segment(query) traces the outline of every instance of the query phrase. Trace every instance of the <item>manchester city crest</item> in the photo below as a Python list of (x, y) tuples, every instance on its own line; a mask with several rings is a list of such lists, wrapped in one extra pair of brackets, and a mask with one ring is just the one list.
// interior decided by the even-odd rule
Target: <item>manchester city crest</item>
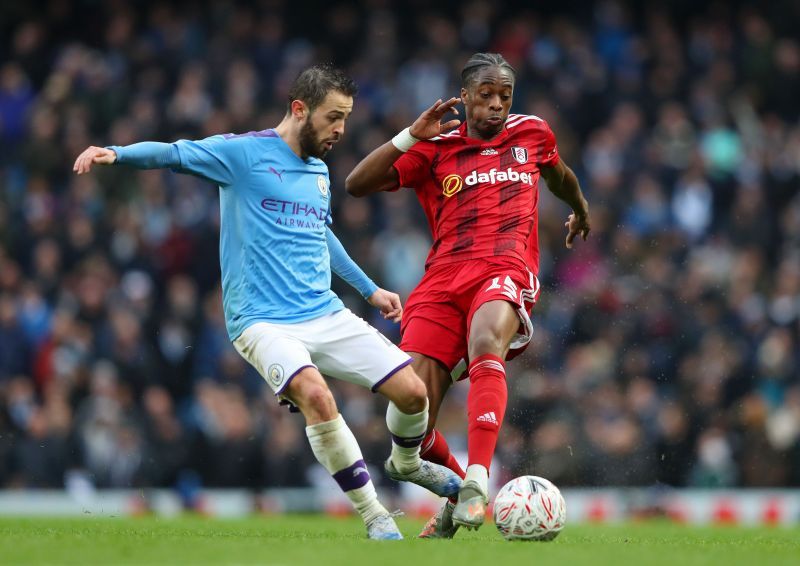
[(511, 146), (511, 152), (513, 157), (518, 163), (523, 164), (527, 163), (528, 159), (528, 152), (526, 148), (517, 146)]
[(284, 375), (284, 371), (283, 367), (279, 364), (271, 364), (267, 370), (267, 378), (272, 385), (277, 387), (282, 383)]
[(322, 175), (318, 175), (317, 179), (317, 183), (320, 193), (325, 197), (328, 193), (328, 182), (326, 178)]

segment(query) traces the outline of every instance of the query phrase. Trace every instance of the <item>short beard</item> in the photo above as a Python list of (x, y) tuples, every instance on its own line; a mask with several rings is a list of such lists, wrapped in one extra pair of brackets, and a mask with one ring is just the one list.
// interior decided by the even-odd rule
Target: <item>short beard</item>
[(319, 140), (316, 132), (311, 123), (311, 115), (309, 115), (305, 123), (301, 128), (299, 135), (299, 142), (301, 151), (303, 155), (318, 158), (324, 157), (328, 151)]

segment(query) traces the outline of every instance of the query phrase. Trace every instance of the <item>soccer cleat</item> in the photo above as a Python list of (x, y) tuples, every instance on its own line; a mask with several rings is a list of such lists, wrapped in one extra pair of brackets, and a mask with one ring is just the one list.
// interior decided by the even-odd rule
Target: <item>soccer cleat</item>
[(406, 473), (402, 473), (397, 470), (390, 457), (385, 462), (384, 467), (387, 474), (392, 480), (399, 481), (407, 481), (413, 483), (422, 487), (441, 497), (449, 497), (454, 495), (458, 492), (462, 482), (461, 478), (454, 472), (446, 467), (423, 460), (420, 460), (420, 465), (416, 470)]
[(442, 508), (428, 521), (418, 536), (418, 538), (438, 538), (449, 539), (453, 538), (460, 526), (453, 523), (452, 517), (455, 506), (455, 504), (447, 500)]
[(463, 526), (468, 529), (473, 529), (477, 530), (483, 523), (485, 519), (486, 507), (488, 504), (488, 496), (481, 489), (477, 482), (471, 480), (463, 483), (458, 496), (458, 501), (453, 511), (452, 518), (454, 525)]
[(376, 516), (366, 525), (368, 538), (374, 540), (402, 540), (403, 536), (399, 530), (394, 519), (394, 514), (389, 513)]

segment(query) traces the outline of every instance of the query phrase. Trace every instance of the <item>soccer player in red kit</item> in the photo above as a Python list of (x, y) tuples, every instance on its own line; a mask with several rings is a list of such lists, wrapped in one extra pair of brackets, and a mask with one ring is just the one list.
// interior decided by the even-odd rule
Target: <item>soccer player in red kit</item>
[[(545, 178), (549, 190), (573, 209), (566, 222), (568, 249), (578, 234), (585, 240), (590, 230), (588, 206), (575, 175), (559, 157), (555, 137), (546, 121), (532, 115), (510, 114), (516, 71), (498, 54), (477, 53), (470, 58), (462, 71), (461, 97), (437, 102), (419, 116), (412, 125), (364, 158), (347, 177), (346, 189), (354, 197), (407, 186), (414, 189), (424, 209), (434, 239), (423, 279), (409, 297), (403, 318), (401, 348), (414, 358), (413, 367), (427, 385), (430, 406), (429, 431), (423, 445), (423, 458), (446, 465), (465, 478), (456, 502), (448, 501), (421, 533), (421, 537), (452, 538), (459, 525), (477, 529), (484, 521), (488, 499), (488, 473), (507, 403), (505, 361), (526, 347), (533, 333), (529, 315), (538, 293), (538, 183), (540, 175)], [(468, 466), (465, 474), (451, 454), (443, 436), (433, 428), (443, 398), (452, 383), (451, 372), (462, 359), (468, 361)], [(463, 100), (466, 122), (440, 120)], [(391, 478), (395, 473), (386, 465)]]

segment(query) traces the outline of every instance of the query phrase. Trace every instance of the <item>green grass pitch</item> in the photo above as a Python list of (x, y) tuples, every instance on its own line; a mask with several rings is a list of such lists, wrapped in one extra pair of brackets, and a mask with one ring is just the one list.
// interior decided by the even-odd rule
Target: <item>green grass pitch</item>
[(800, 564), (800, 528), (712, 527), (683, 526), (659, 522), (628, 523), (623, 525), (568, 525), (559, 538), (549, 543), (505, 542), (490, 523), (477, 532), (460, 532), (453, 541), (420, 540), (414, 538), (423, 522), (402, 518), (398, 522), (407, 539), (396, 542), (366, 541), (362, 524), (356, 518), (335, 518), (312, 515), (289, 515), (230, 520), (192, 517), (170, 518), (0, 518), (0, 564), (193, 565), (223, 564), (228, 565), (311, 566), (344, 565), (397, 566), (523, 566), (549, 564), (572, 566), (577, 564), (616, 565), (621, 564), (687, 566), (691, 564), (747, 565)]

